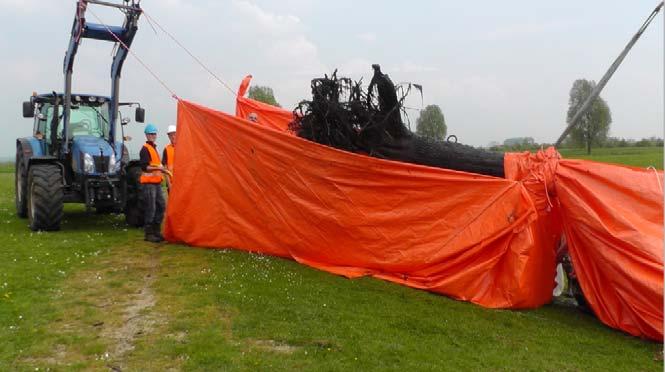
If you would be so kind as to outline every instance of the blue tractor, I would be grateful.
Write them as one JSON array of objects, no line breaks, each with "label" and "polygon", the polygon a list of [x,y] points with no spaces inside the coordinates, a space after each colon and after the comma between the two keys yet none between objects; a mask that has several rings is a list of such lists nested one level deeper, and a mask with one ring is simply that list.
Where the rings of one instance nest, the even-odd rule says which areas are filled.
[{"label": "blue tractor", "polygon": [[[69,46],[64,61],[65,88],[63,93],[32,94],[29,101],[23,102],[23,117],[34,118],[33,135],[16,140],[15,197],[17,215],[28,219],[31,230],[59,231],[63,213],[63,203],[84,203],[88,211],[95,209],[98,213],[124,212],[128,223],[135,226],[142,225],[142,215],[139,178],[141,170],[137,160],[131,161],[126,147],[123,126],[130,122],[129,118],[122,118],[118,109],[122,106],[136,107],[135,120],[143,123],[145,113],[138,103],[119,102],[119,85],[122,67],[137,30],[137,25],[141,10],[138,0],[124,0],[122,4],[117,4],[94,0],[78,0]],[[75,56],[81,40],[87,38],[116,43],[111,70],[111,97],[87,94],[71,94],[72,74]],[[86,22],[85,15],[87,8],[90,4],[120,9],[125,15],[124,26],[110,26]]]}]

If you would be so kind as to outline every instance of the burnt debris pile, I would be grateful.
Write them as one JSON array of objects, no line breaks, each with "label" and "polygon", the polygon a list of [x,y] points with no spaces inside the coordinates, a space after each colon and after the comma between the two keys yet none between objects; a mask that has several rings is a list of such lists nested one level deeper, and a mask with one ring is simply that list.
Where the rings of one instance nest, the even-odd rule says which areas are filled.
[{"label": "burnt debris pile", "polygon": [[296,119],[290,125],[290,129],[301,137],[325,145],[348,151],[368,154],[375,157],[500,177],[504,177],[503,162],[503,154],[491,152],[456,143],[445,141],[435,141],[412,133],[402,121],[403,102],[412,87],[420,89],[418,85],[412,84],[396,87],[387,75],[382,73],[379,65],[373,65],[374,74],[366,91],[362,86],[362,80],[354,81],[348,78],[338,77],[336,70],[332,75],[311,80],[312,100],[301,102],[294,111]]}]

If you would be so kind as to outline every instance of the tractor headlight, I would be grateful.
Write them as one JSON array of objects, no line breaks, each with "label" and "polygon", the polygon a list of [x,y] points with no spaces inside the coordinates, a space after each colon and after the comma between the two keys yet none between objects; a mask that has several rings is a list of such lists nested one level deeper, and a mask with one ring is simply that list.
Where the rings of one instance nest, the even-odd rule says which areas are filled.
[{"label": "tractor headlight", "polygon": [[112,154],[109,158],[109,169],[110,173],[116,173],[120,171],[121,166],[121,162],[116,160],[115,156],[113,155]]},{"label": "tractor headlight", "polygon": [[84,173],[94,173],[95,171],[94,161],[92,156],[90,154],[86,153],[85,153],[83,157],[83,167]]}]

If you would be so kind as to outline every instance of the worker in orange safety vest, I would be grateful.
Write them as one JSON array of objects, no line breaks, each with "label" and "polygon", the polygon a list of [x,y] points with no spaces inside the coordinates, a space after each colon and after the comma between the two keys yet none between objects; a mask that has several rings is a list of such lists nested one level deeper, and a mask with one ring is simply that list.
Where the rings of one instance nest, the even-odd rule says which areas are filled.
[{"label": "worker in orange safety vest", "polygon": [[173,168],[175,156],[176,134],[176,125],[169,125],[167,131],[167,135],[170,141],[170,143],[163,149],[162,164],[172,173],[166,179],[167,190],[170,194],[171,187],[173,182]]},{"label": "worker in orange safety vest", "polygon": [[164,240],[161,234],[161,225],[165,209],[165,202],[161,186],[163,174],[169,172],[161,163],[155,142],[157,135],[157,127],[153,124],[147,124],[144,131],[146,138],[146,142],[143,146],[140,152],[140,163],[142,171],[140,178],[142,192],[144,204],[144,222],[145,240],[152,242],[160,242]]}]

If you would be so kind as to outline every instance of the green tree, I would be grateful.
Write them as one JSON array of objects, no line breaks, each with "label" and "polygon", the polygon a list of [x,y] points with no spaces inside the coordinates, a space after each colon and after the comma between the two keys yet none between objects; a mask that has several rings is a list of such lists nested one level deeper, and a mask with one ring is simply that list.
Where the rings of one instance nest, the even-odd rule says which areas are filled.
[{"label": "green tree", "polygon": [[278,107],[282,107],[276,100],[272,88],[265,86],[253,86],[249,88],[248,96],[249,98],[258,101]]},{"label": "green tree", "polygon": [[417,120],[416,133],[421,136],[441,141],[445,139],[447,131],[444,115],[438,105],[428,105],[422,110],[418,119]]},{"label": "green tree", "polygon": [[[587,155],[591,153],[591,144],[602,145],[607,138],[612,120],[609,107],[603,98],[598,96],[593,102],[590,108],[578,121],[577,125],[571,130],[570,135],[571,141],[574,145],[587,147]],[[596,86],[596,82],[583,79],[579,79],[574,82],[570,92],[569,107],[567,115],[567,122],[570,122],[573,117]]]}]

